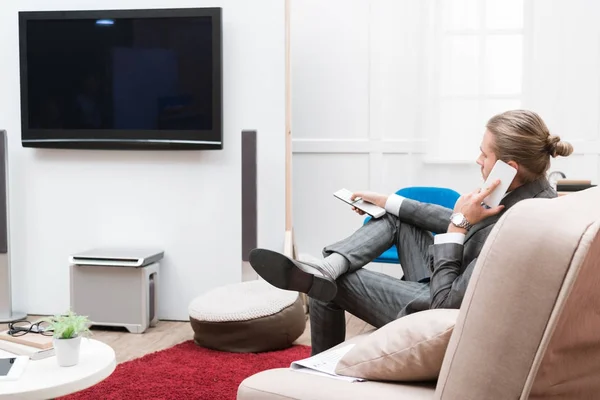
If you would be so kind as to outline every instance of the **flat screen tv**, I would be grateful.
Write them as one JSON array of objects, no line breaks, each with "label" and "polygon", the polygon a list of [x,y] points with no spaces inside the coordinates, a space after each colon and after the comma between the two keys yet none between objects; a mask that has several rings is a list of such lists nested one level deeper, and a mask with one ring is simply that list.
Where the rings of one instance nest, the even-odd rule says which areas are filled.
[{"label": "flat screen tv", "polygon": [[26,147],[107,149],[223,149],[222,98],[222,21],[220,8],[180,9],[26,12],[19,12],[22,145]]}]

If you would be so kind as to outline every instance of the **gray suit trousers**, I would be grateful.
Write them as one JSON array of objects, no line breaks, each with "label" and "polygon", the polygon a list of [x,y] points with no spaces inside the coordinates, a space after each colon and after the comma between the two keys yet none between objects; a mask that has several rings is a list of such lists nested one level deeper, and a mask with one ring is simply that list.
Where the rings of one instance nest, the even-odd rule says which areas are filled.
[{"label": "gray suit trousers", "polygon": [[[396,319],[399,312],[415,299],[429,296],[430,288],[428,282],[431,273],[428,267],[428,248],[434,242],[431,233],[402,222],[390,213],[378,219],[372,219],[346,239],[326,247],[323,251],[324,257],[335,252],[344,256],[350,263],[349,271],[337,279],[338,293],[331,302],[323,302],[309,298],[312,349],[313,356],[344,341],[346,333],[345,311],[378,328]],[[361,268],[389,248],[392,244],[396,244],[399,254],[399,258],[404,274],[403,279],[394,278],[388,275]]]}]

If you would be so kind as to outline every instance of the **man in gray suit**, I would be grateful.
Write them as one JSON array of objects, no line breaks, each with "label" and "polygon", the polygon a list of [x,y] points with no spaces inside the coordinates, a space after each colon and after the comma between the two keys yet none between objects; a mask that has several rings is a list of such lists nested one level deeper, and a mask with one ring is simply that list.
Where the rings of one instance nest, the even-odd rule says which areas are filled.
[{"label": "man in gray suit", "polygon": [[[518,201],[533,198],[553,198],[557,195],[545,177],[552,157],[567,156],[573,152],[572,146],[551,135],[541,118],[531,111],[515,110],[496,115],[489,120],[480,148],[481,153],[477,161],[485,181],[497,159],[502,160],[517,169],[517,174],[500,205],[490,209],[483,206],[482,201],[498,184],[493,185],[487,190],[477,190],[460,197],[453,210],[400,197],[394,194],[388,196],[370,192],[360,192],[353,195],[386,209],[387,214],[380,218],[371,220],[346,239],[325,247],[323,251],[324,259],[314,263],[301,262],[266,249],[254,249],[250,255],[250,263],[259,275],[276,287],[308,293],[311,327],[312,353],[316,354],[345,341],[345,310],[378,328],[402,316],[431,308],[459,308],[480,252],[496,221]],[[399,279],[362,268],[389,248],[396,243],[400,262],[404,275]]]}]

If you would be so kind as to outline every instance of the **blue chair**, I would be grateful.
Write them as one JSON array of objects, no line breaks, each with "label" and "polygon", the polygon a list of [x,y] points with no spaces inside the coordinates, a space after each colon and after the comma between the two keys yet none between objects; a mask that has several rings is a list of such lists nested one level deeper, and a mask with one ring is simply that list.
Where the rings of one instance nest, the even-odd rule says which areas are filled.
[{"label": "blue chair", "polygon": [[[460,194],[452,189],[437,187],[408,187],[399,190],[395,193],[403,197],[427,203],[436,204],[448,208],[453,209],[456,202],[460,196]],[[397,247],[393,245],[389,249],[384,252],[372,262],[395,264],[399,264]],[[365,223],[372,217],[367,217],[364,222]]]}]

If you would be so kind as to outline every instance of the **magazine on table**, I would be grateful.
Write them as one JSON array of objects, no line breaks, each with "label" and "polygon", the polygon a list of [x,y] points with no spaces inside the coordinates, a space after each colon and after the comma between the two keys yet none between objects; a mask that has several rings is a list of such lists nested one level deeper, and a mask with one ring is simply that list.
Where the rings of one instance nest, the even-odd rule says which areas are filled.
[{"label": "magazine on table", "polygon": [[53,337],[45,335],[37,334],[28,334],[17,336],[13,336],[8,333],[8,331],[2,331],[0,334],[0,343],[3,344],[6,342],[10,342],[19,344],[39,349],[45,350],[53,348]]},{"label": "magazine on table", "polygon": [[42,349],[35,347],[25,345],[8,341],[0,341],[0,356],[4,357],[14,355],[28,356],[31,361],[39,360],[56,355],[55,354],[55,348]]},{"label": "magazine on table", "polygon": [[311,357],[292,362],[289,368],[295,371],[300,372],[324,376],[351,382],[355,382],[366,381],[362,378],[352,377],[336,374],[335,370],[338,363],[342,358],[355,344],[351,344],[323,352]]}]

